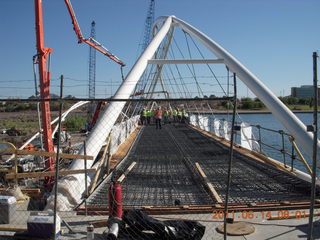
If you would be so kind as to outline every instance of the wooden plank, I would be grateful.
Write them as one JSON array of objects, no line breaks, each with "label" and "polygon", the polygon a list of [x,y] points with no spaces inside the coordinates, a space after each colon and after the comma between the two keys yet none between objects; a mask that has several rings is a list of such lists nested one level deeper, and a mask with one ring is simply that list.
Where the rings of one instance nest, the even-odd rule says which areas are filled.
[{"label": "wooden plank", "polygon": [[[10,149],[6,149],[2,151],[2,153],[7,154],[27,155],[39,156],[50,157],[56,157],[57,153],[53,152],[44,152],[36,151],[22,150]],[[83,159],[92,160],[94,159],[93,156],[83,155],[73,154],[69,154],[61,153],[58,155],[62,158],[73,159]]]},{"label": "wooden plank", "polygon": [[23,231],[27,231],[27,227],[19,226],[0,226],[0,231],[5,231],[14,232]]},{"label": "wooden plank", "polygon": [[[141,126],[137,126],[136,128],[124,142],[119,146],[117,151],[110,157],[109,164],[109,169],[114,169],[125,157],[128,153],[136,139],[139,134],[140,130],[141,130]],[[105,179],[108,176],[104,176]]]},{"label": "wooden plank", "polygon": [[204,172],[198,162],[195,163],[195,164],[200,174],[203,178],[207,178],[206,174]]},{"label": "wooden plank", "polygon": [[[43,178],[49,176],[55,176],[55,172],[53,171],[51,172],[40,172],[22,173],[16,173],[18,174],[12,173],[8,174],[4,177],[7,179],[24,178]],[[59,176],[62,176],[74,174],[81,174],[85,173],[85,170],[83,169],[80,169],[76,170],[63,170],[59,171]],[[88,173],[92,173],[96,172],[96,169],[94,168],[90,169],[86,169]]]},{"label": "wooden plank", "polygon": [[95,227],[93,228],[98,228],[107,227],[108,219],[104,219],[106,220],[100,220],[92,222],[90,223]]},{"label": "wooden plank", "polygon": [[106,155],[108,151],[111,139],[111,134],[109,134],[107,139],[107,143],[104,150],[103,154],[100,160],[99,167],[98,165],[97,171],[94,178],[93,183],[92,182],[91,187],[89,193],[91,194],[94,190],[96,186],[97,181],[101,171],[101,169],[104,164],[106,160]]},{"label": "wooden plank", "polygon": [[118,179],[117,181],[120,183],[124,180],[126,176],[133,168],[136,164],[136,162],[132,162],[131,164],[126,170]]},{"label": "wooden plank", "polygon": [[[42,195],[41,190],[38,188],[34,189],[21,189],[22,193],[25,194],[30,197],[35,198],[40,198]],[[7,194],[9,189],[5,188],[0,188],[0,194]]]},{"label": "wooden plank", "polygon": [[312,170],[307,162],[303,156],[301,152],[295,142],[293,137],[291,136],[288,137],[292,145],[296,151],[299,157],[299,158],[306,168],[310,174],[311,176],[312,174]]},{"label": "wooden plank", "polygon": [[15,172],[15,170],[13,169],[0,169],[0,173],[4,172],[3,173]]},{"label": "wooden plank", "polygon": [[215,199],[218,203],[222,203],[222,199],[221,198],[217,192],[214,187],[208,180],[206,175],[202,169],[199,163],[197,161],[195,164],[197,169],[205,182],[211,193]]}]

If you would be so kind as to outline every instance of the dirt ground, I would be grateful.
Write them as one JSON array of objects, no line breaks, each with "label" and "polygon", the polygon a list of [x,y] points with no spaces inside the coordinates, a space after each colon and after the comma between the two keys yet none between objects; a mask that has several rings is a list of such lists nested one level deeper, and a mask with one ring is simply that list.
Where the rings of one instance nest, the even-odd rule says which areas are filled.
[{"label": "dirt ground", "polygon": [[[0,112],[0,142],[10,142],[17,146],[32,137],[35,133],[39,131],[39,125],[38,116],[36,111],[21,111],[19,112]],[[21,132],[21,136],[10,136],[2,131],[10,129],[14,128],[20,132]],[[58,117],[58,112],[51,112],[51,118],[52,120]],[[75,115],[73,114],[82,115],[86,114],[81,112],[77,112],[69,115]]]}]

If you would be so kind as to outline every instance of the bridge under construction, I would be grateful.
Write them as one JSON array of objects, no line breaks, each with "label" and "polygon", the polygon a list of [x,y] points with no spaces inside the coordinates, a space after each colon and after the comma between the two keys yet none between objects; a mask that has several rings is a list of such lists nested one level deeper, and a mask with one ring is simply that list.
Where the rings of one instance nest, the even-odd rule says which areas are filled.
[{"label": "bridge under construction", "polygon": [[[149,206],[158,207],[187,206],[211,206],[225,201],[227,178],[228,160],[230,156],[230,147],[222,141],[207,135],[185,124],[168,124],[157,130],[154,126],[144,126],[133,144],[129,153],[121,163],[116,167],[118,173],[127,172],[122,184],[123,194],[123,205],[127,207],[140,207]],[[259,159],[240,148],[235,148],[233,159],[232,176],[229,203],[235,205],[241,204],[255,206],[261,204],[265,206],[273,206],[281,204],[282,209],[285,205],[300,204],[308,204],[310,197],[311,184],[292,175],[287,171],[280,170],[278,166],[263,163]],[[108,188],[111,178],[107,178],[88,199],[88,208],[105,208],[108,204]],[[132,164],[136,163],[130,172],[126,171]]]}]

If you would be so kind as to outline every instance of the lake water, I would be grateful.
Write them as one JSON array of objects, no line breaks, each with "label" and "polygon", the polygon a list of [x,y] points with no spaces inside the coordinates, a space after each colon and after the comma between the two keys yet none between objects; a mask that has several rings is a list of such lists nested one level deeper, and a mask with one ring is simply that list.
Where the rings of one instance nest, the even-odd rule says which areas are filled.
[{"label": "lake water", "polygon": [[[286,132],[288,132],[282,124],[271,114],[239,114],[237,121],[241,120],[248,123],[252,125],[259,125],[265,128],[269,128],[275,130],[283,130]],[[261,141],[275,148],[280,149],[282,148],[282,136],[279,134],[264,130],[261,129]],[[278,151],[266,146],[262,146],[262,151],[266,153],[270,157],[282,162],[286,162],[287,165],[291,166],[292,159],[287,154],[284,158],[282,153]],[[309,125],[313,125],[313,113],[297,113],[296,115],[304,124]],[[297,158],[293,162],[294,167],[307,173],[307,171],[302,163]],[[292,152],[292,146],[287,137],[285,135],[284,140],[285,150],[291,154]],[[223,119],[231,121],[233,115],[216,115],[215,118]],[[300,148],[304,156],[311,166],[311,157],[305,154],[303,150]],[[254,128],[253,130],[255,138],[258,139],[259,137],[258,129]],[[237,136],[237,141],[239,141],[239,136]],[[318,175],[320,175],[319,172],[320,172],[318,167]],[[318,115],[318,120],[320,117],[320,115]]]}]

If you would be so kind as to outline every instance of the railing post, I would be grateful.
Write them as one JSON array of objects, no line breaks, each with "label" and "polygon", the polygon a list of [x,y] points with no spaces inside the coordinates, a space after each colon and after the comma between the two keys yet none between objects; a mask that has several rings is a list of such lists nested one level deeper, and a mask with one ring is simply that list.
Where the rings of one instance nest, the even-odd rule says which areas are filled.
[{"label": "railing post", "polygon": [[293,144],[291,144],[292,148],[291,149],[291,171],[293,171],[293,167],[295,158],[294,151],[295,151],[294,148]]},{"label": "railing post", "polygon": [[262,153],[262,149],[261,136],[261,126],[259,125],[255,126],[258,128],[259,138],[258,143],[259,141],[259,152]]},{"label": "railing post", "polygon": [[285,167],[287,167],[286,164],[285,148],[284,139],[284,134],[283,130],[279,130],[280,135],[281,133],[282,143],[282,147],[281,151],[283,156],[283,162]]}]

